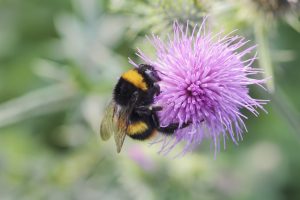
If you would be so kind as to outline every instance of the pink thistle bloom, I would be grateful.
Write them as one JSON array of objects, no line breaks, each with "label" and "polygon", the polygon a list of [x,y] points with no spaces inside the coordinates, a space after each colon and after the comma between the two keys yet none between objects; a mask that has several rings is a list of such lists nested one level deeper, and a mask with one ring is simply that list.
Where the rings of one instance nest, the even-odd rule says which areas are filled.
[{"label": "pink thistle bloom", "polygon": [[[192,150],[202,142],[204,138],[208,138],[212,140],[216,150],[219,150],[220,143],[220,139],[223,138],[225,148],[225,141],[229,136],[235,144],[242,139],[243,130],[247,130],[243,120],[248,118],[240,112],[244,108],[251,112],[256,116],[259,114],[257,108],[264,110],[262,106],[266,101],[252,98],[249,94],[248,86],[253,84],[263,87],[261,84],[266,80],[261,80],[249,77],[262,72],[260,69],[250,67],[256,58],[256,56],[246,60],[243,58],[253,50],[256,46],[241,49],[248,41],[239,36],[216,34],[204,31],[204,21],[198,29],[196,25],[189,35],[188,23],[184,29],[176,21],[173,26],[174,31],[173,36],[168,35],[168,41],[164,42],[159,37],[154,35],[150,40],[156,51],[156,59],[151,59],[139,49],[137,54],[144,62],[153,66],[157,71],[162,81],[158,83],[162,92],[155,98],[155,103],[163,107],[163,110],[158,113],[160,120],[161,126],[166,126],[172,123],[179,123],[181,127],[185,123],[191,123],[188,127],[177,130],[171,137],[165,136],[161,139],[162,145],[161,152],[167,153],[180,142],[186,142],[182,154]],[[130,63],[137,66],[131,59]]]}]

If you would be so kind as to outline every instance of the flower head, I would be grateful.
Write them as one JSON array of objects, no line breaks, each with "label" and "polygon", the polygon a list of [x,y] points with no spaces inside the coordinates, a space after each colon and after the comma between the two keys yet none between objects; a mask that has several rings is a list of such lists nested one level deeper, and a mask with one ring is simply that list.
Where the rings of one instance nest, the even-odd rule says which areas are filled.
[{"label": "flower head", "polygon": [[250,67],[256,58],[256,56],[246,60],[242,59],[256,47],[249,47],[243,50],[240,49],[248,42],[243,37],[227,35],[222,37],[222,33],[213,35],[210,31],[205,33],[204,26],[204,21],[199,28],[194,27],[191,33],[189,33],[188,25],[184,28],[175,21],[173,28],[174,31],[173,36],[168,36],[168,42],[165,42],[157,36],[152,36],[151,41],[156,50],[156,59],[152,59],[139,50],[138,55],[144,62],[153,66],[157,71],[161,79],[159,83],[161,92],[155,99],[155,103],[163,107],[163,110],[158,113],[160,120],[161,126],[166,126],[172,123],[179,123],[180,127],[186,123],[190,123],[188,127],[178,129],[171,138],[165,137],[162,143],[162,152],[168,152],[177,144],[182,141],[186,142],[182,153],[190,151],[200,144],[204,138],[211,138],[218,150],[220,138],[223,136],[224,141],[229,136],[235,143],[242,138],[243,129],[247,129],[242,119],[248,118],[240,112],[242,108],[246,108],[255,115],[258,115],[257,108],[263,109],[262,105],[264,101],[253,99],[249,94],[248,86],[252,84],[259,85],[265,81],[248,77],[262,71]]}]

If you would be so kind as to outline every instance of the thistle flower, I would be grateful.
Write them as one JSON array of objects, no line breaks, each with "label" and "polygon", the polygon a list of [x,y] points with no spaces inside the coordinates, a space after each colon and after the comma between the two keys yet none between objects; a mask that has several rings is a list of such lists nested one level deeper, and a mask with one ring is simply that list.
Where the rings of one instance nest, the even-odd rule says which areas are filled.
[{"label": "thistle flower", "polygon": [[[161,140],[162,144],[161,152],[167,153],[180,142],[185,142],[185,146],[182,153],[190,151],[200,144],[204,138],[210,138],[215,146],[215,150],[219,149],[220,138],[223,137],[224,141],[229,136],[235,144],[242,138],[243,129],[247,130],[243,120],[248,118],[241,113],[241,109],[245,108],[257,116],[258,114],[257,108],[263,109],[262,105],[265,101],[252,98],[249,94],[248,86],[253,84],[260,85],[265,81],[248,77],[261,72],[261,70],[250,67],[256,58],[256,55],[247,60],[242,59],[255,48],[254,46],[241,50],[241,49],[248,41],[241,37],[228,35],[224,36],[220,33],[214,35],[210,32],[205,33],[204,23],[198,28],[194,27],[190,35],[189,32],[188,23],[185,29],[175,21],[173,28],[174,32],[173,37],[168,34],[168,42],[165,42],[155,35],[150,39],[156,50],[156,59],[152,59],[139,50],[137,54],[144,62],[153,66],[158,72],[161,79],[159,83],[161,92],[155,100],[155,103],[163,107],[162,111],[158,113],[162,127],[174,123],[179,123],[181,127],[185,123],[191,123],[188,127],[177,130],[172,137],[165,137]],[[135,67],[136,64],[130,61]]]}]

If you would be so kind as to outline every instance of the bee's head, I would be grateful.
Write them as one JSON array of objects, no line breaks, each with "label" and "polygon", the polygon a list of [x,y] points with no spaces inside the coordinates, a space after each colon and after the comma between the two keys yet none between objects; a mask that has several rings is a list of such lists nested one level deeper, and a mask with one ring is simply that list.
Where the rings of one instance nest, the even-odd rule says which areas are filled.
[{"label": "bee's head", "polygon": [[156,82],[161,80],[159,76],[158,75],[157,71],[155,70],[153,66],[146,64],[140,64],[138,69],[142,75],[143,74],[146,77],[150,79],[151,81]]}]

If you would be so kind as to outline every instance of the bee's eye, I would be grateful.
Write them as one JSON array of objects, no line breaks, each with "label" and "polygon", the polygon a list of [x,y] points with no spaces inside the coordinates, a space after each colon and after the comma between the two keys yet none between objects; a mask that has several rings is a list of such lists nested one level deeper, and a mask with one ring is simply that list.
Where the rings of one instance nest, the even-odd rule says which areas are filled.
[{"label": "bee's eye", "polygon": [[155,81],[159,81],[160,79],[156,71],[152,70],[146,70],[145,73],[146,74],[150,77],[152,78],[150,79],[153,79]]},{"label": "bee's eye", "polygon": [[154,72],[148,69],[144,72],[148,75],[151,76],[153,73]]}]

